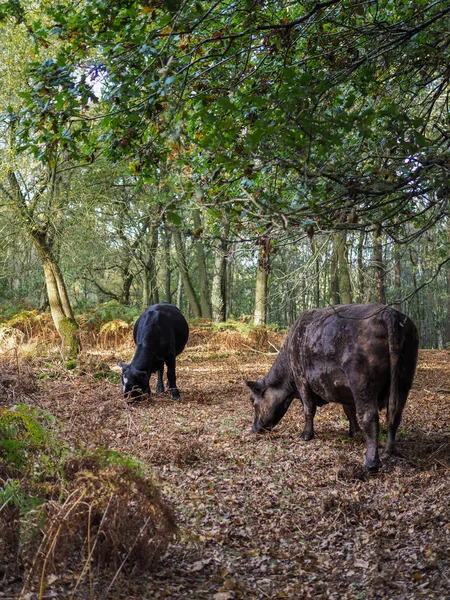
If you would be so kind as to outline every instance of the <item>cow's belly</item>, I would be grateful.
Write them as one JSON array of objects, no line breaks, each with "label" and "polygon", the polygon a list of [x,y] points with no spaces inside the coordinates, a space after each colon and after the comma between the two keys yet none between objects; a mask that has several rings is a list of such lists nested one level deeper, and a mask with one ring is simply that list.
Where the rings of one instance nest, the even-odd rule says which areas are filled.
[{"label": "cow's belly", "polygon": [[343,404],[354,404],[353,394],[346,376],[340,369],[331,369],[333,370],[322,371],[318,373],[310,373],[307,377],[307,382],[312,391],[325,402],[331,402]]}]

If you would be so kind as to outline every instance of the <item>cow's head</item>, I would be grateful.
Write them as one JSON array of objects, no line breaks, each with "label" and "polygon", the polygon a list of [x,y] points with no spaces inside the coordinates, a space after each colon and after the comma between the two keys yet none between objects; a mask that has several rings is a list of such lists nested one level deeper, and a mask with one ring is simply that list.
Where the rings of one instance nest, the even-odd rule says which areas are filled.
[{"label": "cow's head", "polygon": [[252,431],[256,433],[263,433],[270,430],[277,425],[288,409],[294,397],[294,394],[288,393],[282,387],[268,386],[262,378],[255,381],[245,381],[252,392],[251,397],[251,402],[254,408],[254,419]]},{"label": "cow's head", "polygon": [[122,385],[124,396],[127,400],[133,400],[142,399],[144,394],[149,392],[149,376],[147,372],[136,369],[129,364],[123,363],[121,360],[119,364],[122,368]]}]

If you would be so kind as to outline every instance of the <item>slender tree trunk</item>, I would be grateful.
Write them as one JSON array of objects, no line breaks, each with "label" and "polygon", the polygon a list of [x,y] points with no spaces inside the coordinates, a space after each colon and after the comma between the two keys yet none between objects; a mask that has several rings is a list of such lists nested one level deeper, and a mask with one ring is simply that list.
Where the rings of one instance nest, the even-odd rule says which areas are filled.
[{"label": "slender tree trunk", "polygon": [[376,301],[382,304],[386,304],[385,283],[385,268],[383,260],[382,247],[382,228],[380,223],[377,223],[374,234],[373,261],[373,265],[375,270],[376,290]]},{"label": "slender tree trunk", "polygon": [[210,319],[212,318],[212,312],[208,281],[208,276],[205,257],[201,235],[203,228],[199,210],[195,209],[193,213],[194,226],[196,231],[194,244],[195,244],[199,278],[200,301],[202,317]]},{"label": "slender tree trunk", "polygon": [[165,299],[168,303],[172,301],[171,283],[171,251],[170,253],[171,245],[171,232],[166,229],[164,236],[164,275],[164,279]]},{"label": "slender tree trunk", "polygon": [[365,276],[363,258],[363,251],[366,234],[365,230],[361,229],[359,232],[358,244],[357,253],[358,277],[358,289],[357,294],[358,302],[363,303],[364,301]]},{"label": "slender tree trunk", "polygon": [[155,304],[159,302],[159,295],[157,285],[156,255],[158,246],[158,228],[154,226],[151,226],[149,234],[147,253],[147,257],[145,262],[143,276],[143,296],[142,303],[144,308],[152,304]]},{"label": "slender tree trunk", "polygon": [[330,276],[330,302],[332,306],[340,303],[339,295],[339,290],[338,267],[337,248],[339,241],[338,235],[337,233],[333,235],[332,242],[332,249],[330,269],[331,269]]},{"label": "slender tree trunk", "polygon": [[130,301],[130,295],[131,287],[134,277],[133,273],[129,270],[129,263],[122,269],[122,288],[120,296],[120,304],[128,305]]},{"label": "slender tree trunk", "polygon": [[193,314],[194,318],[201,318],[202,314],[201,311],[201,307],[198,300],[190,278],[186,258],[185,250],[180,230],[174,227],[173,234],[179,271],[185,292],[187,296],[191,310]]},{"label": "slender tree trunk", "polygon": [[320,304],[320,260],[319,253],[315,236],[313,234],[311,240],[311,246],[313,265],[313,274],[314,278],[313,291],[313,305],[318,308]]},{"label": "slender tree trunk", "polygon": [[211,298],[213,320],[217,322],[222,322],[226,320],[226,303],[227,299],[226,290],[226,257],[228,246],[227,238],[229,230],[229,222],[225,221],[222,231],[222,239],[217,239],[215,246],[215,259]]},{"label": "slender tree trunk", "polygon": [[401,284],[401,263],[400,248],[398,243],[394,241],[394,270],[395,292],[395,302],[394,307],[399,310],[401,310],[401,299],[402,295]]},{"label": "slender tree trunk", "polygon": [[176,305],[181,311],[182,307],[182,299],[183,283],[181,273],[180,271],[178,274],[178,283],[176,293]]},{"label": "slender tree trunk", "polygon": [[256,325],[266,324],[267,320],[267,305],[268,283],[268,277],[270,270],[270,239],[264,238],[260,240],[258,256],[258,261],[256,281],[255,298],[254,323]]},{"label": "slender tree trunk", "polygon": [[347,234],[347,230],[341,230],[335,234],[337,243],[337,248],[336,248],[339,273],[339,289],[340,303],[345,304],[352,304],[352,297],[351,284],[348,260]]}]

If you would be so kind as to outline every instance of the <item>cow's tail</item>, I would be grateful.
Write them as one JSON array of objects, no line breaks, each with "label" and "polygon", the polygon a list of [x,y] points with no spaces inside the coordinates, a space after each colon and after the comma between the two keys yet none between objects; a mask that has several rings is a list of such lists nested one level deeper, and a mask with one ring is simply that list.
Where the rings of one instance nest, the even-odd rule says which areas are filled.
[{"label": "cow's tail", "polygon": [[401,362],[401,357],[403,353],[406,338],[405,331],[405,325],[408,318],[397,310],[385,310],[384,317],[387,327],[390,363],[390,390],[387,409],[387,422],[388,426],[392,426],[399,411],[401,415],[403,408],[400,404],[399,389],[399,385]]}]

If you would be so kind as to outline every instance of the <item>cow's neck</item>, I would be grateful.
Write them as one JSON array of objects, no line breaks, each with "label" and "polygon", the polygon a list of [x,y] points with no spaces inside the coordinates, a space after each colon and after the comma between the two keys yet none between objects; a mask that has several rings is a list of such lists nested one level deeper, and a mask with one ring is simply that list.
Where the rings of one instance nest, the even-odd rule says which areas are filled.
[{"label": "cow's neck", "polygon": [[155,358],[151,349],[142,345],[137,345],[136,347],[135,354],[132,360],[132,366],[138,370],[147,371],[151,362],[153,362],[154,358]]},{"label": "cow's neck", "polygon": [[281,349],[269,372],[264,379],[265,382],[268,386],[283,387],[287,393],[292,393],[296,390],[291,368],[287,348],[287,343],[285,343]]}]

